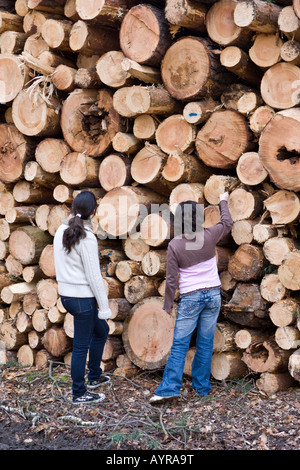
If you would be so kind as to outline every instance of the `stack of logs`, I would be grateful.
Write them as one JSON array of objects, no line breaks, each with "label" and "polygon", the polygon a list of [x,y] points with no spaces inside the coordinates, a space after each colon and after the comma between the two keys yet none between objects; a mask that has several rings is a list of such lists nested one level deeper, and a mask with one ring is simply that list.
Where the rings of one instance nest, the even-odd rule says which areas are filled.
[{"label": "stack of logs", "polygon": [[[219,221],[219,194],[229,190],[229,207],[234,223],[230,235],[223,239],[216,251],[222,287],[222,308],[215,335],[211,375],[217,380],[230,380],[254,373],[259,388],[268,394],[300,384],[300,247],[297,241],[299,229],[300,153],[300,0],[279,0],[275,3],[261,0],[150,0],[145,5],[136,0],[0,0],[0,276],[1,298],[0,323],[0,363],[16,358],[20,364],[42,366],[50,359],[69,362],[72,349],[73,319],[62,307],[57,290],[53,257],[53,237],[62,220],[69,214],[73,198],[83,189],[94,191],[98,201],[98,211],[92,222],[98,239],[101,267],[113,315],[108,321],[110,332],[103,356],[102,370],[133,377],[141,369],[156,369],[164,366],[170,351],[176,313],[176,302],[171,316],[163,311],[167,245],[174,232],[172,217],[179,202],[194,199],[205,206],[205,226],[211,226]],[[184,372],[189,375],[195,350],[193,337]]]}]

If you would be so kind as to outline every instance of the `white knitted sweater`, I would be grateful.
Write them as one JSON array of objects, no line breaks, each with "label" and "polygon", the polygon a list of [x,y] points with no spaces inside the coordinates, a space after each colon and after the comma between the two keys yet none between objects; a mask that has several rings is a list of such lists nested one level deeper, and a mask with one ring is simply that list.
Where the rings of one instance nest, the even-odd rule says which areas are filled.
[{"label": "white knitted sweater", "polygon": [[97,240],[92,230],[91,224],[85,220],[84,223],[86,233],[86,237],[73,247],[69,254],[65,251],[62,241],[64,232],[68,227],[68,219],[66,219],[57,230],[54,237],[54,258],[55,262],[56,278],[58,285],[58,293],[63,296],[76,297],[95,297],[99,308],[98,314],[99,318],[105,319],[111,317],[111,312],[100,269],[100,265]]}]

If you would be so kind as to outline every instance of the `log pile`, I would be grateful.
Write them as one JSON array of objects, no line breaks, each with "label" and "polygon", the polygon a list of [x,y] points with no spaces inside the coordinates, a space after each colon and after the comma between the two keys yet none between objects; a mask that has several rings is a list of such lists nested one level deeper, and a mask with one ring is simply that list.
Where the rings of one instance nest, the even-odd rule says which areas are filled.
[{"label": "log pile", "polygon": [[[58,295],[53,258],[53,238],[60,223],[69,213],[73,198],[85,187],[94,192],[98,201],[98,211],[92,222],[98,239],[101,267],[113,315],[108,321],[110,332],[103,356],[102,368],[121,375],[133,376],[141,369],[155,369],[165,365],[171,346],[176,313],[176,301],[171,317],[162,310],[165,283],[167,245],[174,232],[172,216],[180,201],[195,200],[205,206],[205,226],[211,226],[219,220],[219,194],[229,190],[229,208],[234,222],[231,234],[221,241],[216,251],[222,286],[222,309],[215,334],[212,375],[217,380],[240,378],[250,373],[257,374],[257,386],[268,394],[299,384],[300,378],[300,301],[299,246],[300,137],[300,5],[298,0],[281,0],[271,3],[260,0],[174,0],[141,2],[137,0],[105,0],[90,2],[83,0],[18,0],[0,2],[0,285],[1,289],[0,330],[0,359],[2,363],[14,358],[21,364],[44,366],[51,357],[69,362],[72,349],[73,319],[63,308]],[[189,375],[195,350],[192,342],[184,370]]]}]

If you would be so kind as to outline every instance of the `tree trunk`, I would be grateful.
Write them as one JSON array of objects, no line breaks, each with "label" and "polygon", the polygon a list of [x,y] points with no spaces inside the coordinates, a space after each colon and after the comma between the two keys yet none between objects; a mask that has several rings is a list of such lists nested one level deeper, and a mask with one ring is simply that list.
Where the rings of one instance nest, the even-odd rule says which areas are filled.
[{"label": "tree trunk", "polygon": [[39,163],[35,161],[31,161],[26,164],[24,171],[24,176],[25,180],[47,188],[52,189],[61,181],[58,175],[51,173],[45,172],[39,164]]},{"label": "tree trunk", "polygon": [[70,93],[71,92],[76,88],[75,80],[77,69],[72,68],[64,64],[60,64],[55,70],[52,76],[52,82],[55,87],[59,90]]},{"label": "tree trunk", "polygon": [[255,279],[261,275],[262,270],[266,263],[264,258],[262,248],[251,244],[244,244],[239,246],[230,259],[228,265],[228,270],[231,275],[236,279],[240,281],[249,281]]},{"label": "tree trunk", "polygon": [[42,334],[39,333],[34,330],[31,330],[28,334],[28,343],[32,350],[33,349],[39,350],[43,347],[42,342]]},{"label": "tree trunk", "polygon": [[134,237],[130,237],[130,236],[123,240],[123,248],[126,255],[129,259],[136,261],[141,261],[146,253],[150,250],[150,246],[145,243],[142,239],[140,235],[140,232],[137,232]]},{"label": "tree trunk", "polygon": [[130,169],[131,167],[131,159],[125,155],[117,153],[112,153],[103,159],[100,165],[99,170],[99,181],[102,187],[105,191],[109,191],[117,187],[126,186],[131,184],[132,180]]},{"label": "tree trunk", "polygon": [[206,24],[208,36],[216,43],[222,46],[231,46],[235,45],[242,48],[249,47],[249,43],[253,34],[248,28],[241,27],[236,24],[234,20],[234,13],[238,2],[231,0],[221,0],[213,4],[206,15]]},{"label": "tree trunk", "polygon": [[140,140],[136,138],[133,134],[125,132],[118,132],[114,137],[112,141],[112,145],[114,150],[117,152],[123,153],[128,155],[137,153],[141,148],[143,144]]},{"label": "tree trunk", "polygon": [[205,6],[191,0],[177,1],[179,0],[167,0],[165,8],[165,16],[169,23],[180,28],[185,28],[202,33],[206,33],[205,18],[208,9],[209,8]]},{"label": "tree trunk", "polygon": [[228,207],[233,221],[248,219],[254,219],[262,213],[263,202],[264,196],[255,190],[251,191],[241,187],[233,190],[230,194],[228,202]]},{"label": "tree trunk", "polygon": [[26,282],[23,282],[19,283],[13,284],[3,288],[1,291],[1,298],[4,303],[9,304],[22,300],[25,294],[35,292],[35,288],[36,288],[35,284],[27,284]]},{"label": "tree trunk", "polygon": [[211,376],[217,380],[225,380],[238,379],[244,377],[247,373],[247,368],[242,360],[240,351],[230,351],[228,352],[214,353],[212,357],[211,370]]},{"label": "tree trunk", "polygon": [[213,46],[211,42],[205,38],[189,37],[182,37],[172,44],[168,49],[164,56],[161,66],[161,75],[165,87],[172,97],[178,100],[189,101],[205,98],[210,95],[213,99],[217,99],[232,79],[231,73],[224,70],[213,51]]},{"label": "tree trunk", "polygon": [[265,34],[261,33],[261,34],[256,35],[252,45],[249,49],[249,56],[253,63],[264,70],[280,62],[281,58],[281,49],[284,43],[282,39],[276,34]]},{"label": "tree trunk", "polygon": [[110,148],[112,139],[116,133],[123,130],[123,124],[121,119],[117,112],[113,109],[112,95],[111,91],[106,89],[98,90],[85,90],[77,89],[70,94],[63,104],[61,120],[61,126],[64,137],[68,145],[75,151],[81,153],[85,153],[92,157],[96,157],[100,156]]},{"label": "tree trunk", "polygon": [[58,49],[64,52],[71,52],[69,41],[69,36],[73,25],[72,21],[64,20],[51,19],[47,19],[43,25],[41,29],[41,33],[43,38],[51,49]]},{"label": "tree trunk", "polygon": [[150,114],[169,115],[179,110],[178,104],[170,95],[168,91],[162,87],[149,87],[138,85],[130,87],[124,87],[116,91],[113,98],[113,105],[115,109],[121,116],[128,117],[134,117],[143,114]]},{"label": "tree trunk", "polygon": [[133,79],[137,79],[144,83],[159,84],[162,82],[161,76],[159,68],[139,64],[139,63],[124,56],[124,58],[121,63],[121,68],[122,66],[123,71],[130,75]]},{"label": "tree trunk", "polygon": [[90,89],[99,89],[102,83],[97,72],[95,67],[90,67],[92,68],[80,68],[76,71],[75,78],[75,86],[79,88]]},{"label": "tree trunk", "polygon": [[268,173],[263,166],[259,156],[258,152],[246,152],[240,157],[237,163],[236,169],[237,175],[240,181],[246,185],[255,186],[261,183],[267,179]]},{"label": "tree trunk", "polygon": [[161,249],[163,250],[150,250],[143,258],[141,264],[142,270],[145,275],[150,276],[165,276],[166,272],[167,254],[167,250]]},{"label": "tree trunk", "polygon": [[6,31],[10,31],[23,32],[23,20],[20,16],[13,13],[6,12],[4,11],[0,11],[0,34],[1,34]]},{"label": "tree trunk", "polygon": [[234,222],[231,230],[231,234],[233,239],[237,245],[241,245],[245,243],[250,244],[253,242],[254,238],[253,234],[253,230],[257,223],[258,223],[258,219],[251,220],[249,219],[245,219],[243,220],[239,220]]},{"label": "tree trunk", "polygon": [[170,195],[169,204],[171,212],[174,214],[178,205],[182,202],[188,201],[192,200],[200,204],[204,204],[204,185],[200,183],[181,183],[175,187],[172,191]]},{"label": "tree trunk", "polygon": [[42,308],[43,309],[48,310],[55,305],[56,305],[58,298],[58,293],[57,282],[53,279],[41,279],[37,284],[36,289],[39,301]]},{"label": "tree trunk", "polygon": [[99,25],[106,24],[117,27],[123,19],[128,7],[129,8],[139,2],[132,0],[128,1],[122,0],[98,0],[90,4],[83,0],[76,0],[76,11],[80,18],[86,21],[91,21]]},{"label": "tree trunk", "polygon": [[282,283],[287,289],[294,290],[300,290],[300,276],[298,267],[300,259],[300,250],[295,250],[288,253],[286,257],[278,269],[278,274],[279,278]]},{"label": "tree trunk", "polygon": [[185,104],[183,111],[183,116],[188,123],[193,124],[200,124],[206,122],[210,115],[215,111],[221,106],[219,102],[213,100],[213,99],[209,97],[200,101],[192,101]]},{"label": "tree trunk", "polygon": [[286,370],[288,363],[290,352],[282,349],[278,346],[274,340],[271,339],[266,341],[262,342],[255,343],[245,350],[243,354],[243,360],[248,367],[253,371],[257,373],[271,372],[280,372]]},{"label": "tree trunk", "polygon": [[31,316],[38,307],[39,309],[39,305],[37,295],[36,293],[29,293],[24,295],[22,305],[23,310],[27,315]]},{"label": "tree trunk", "polygon": [[130,313],[126,318],[124,322],[124,328],[122,336],[124,347],[127,354],[130,359],[134,364],[143,369],[150,370],[156,369],[165,365],[171,348],[175,323],[175,312],[173,311],[172,315],[167,314],[163,309],[163,299],[160,297],[150,297],[141,301],[133,307]]},{"label": "tree trunk", "polygon": [[289,372],[293,378],[299,382],[300,382],[300,348],[291,354],[291,355],[289,359],[288,368]]},{"label": "tree trunk", "polygon": [[299,192],[300,187],[298,178],[300,165],[298,161],[299,147],[297,142],[294,138],[300,128],[300,123],[295,119],[277,113],[270,122],[266,126],[261,134],[259,141],[259,153],[262,164],[268,172],[271,179],[278,188]]},{"label": "tree trunk", "polygon": [[107,277],[103,278],[104,285],[107,296],[109,299],[114,298],[120,298],[124,296],[124,285],[122,282],[115,278],[111,277]]},{"label": "tree trunk", "polygon": [[133,129],[133,133],[137,139],[145,141],[154,142],[155,142],[155,133],[158,126],[158,120],[154,117],[147,114],[142,114],[144,115],[137,116],[134,120]]},{"label": "tree trunk", "polygon": [[119,38],[117,32],[111,29],[103,27],[97,28],[89,25],[83,21],[80,20],[73,24],[70,32],[69,41],[69,46],[74,53],[81,53],[87,56],[97,55],[100,56],[111,50],[119,50]]},{"label": "tree trunk", "polygon": [[20,54],[23,50],[26,39],[26,34],[22,32],[9,31],[5,31],[7,32],[2,33],[1,38],[0,45],[1,43],[1,54]]},{"label": "tree trunk", "polygon": [[275,333],[275,340],[278,345],[281,349],[286,350],[297,349],[300,345],[300,332],[297,328],[297,327],[290,325],[292,326],[288,326],[278,327]]},{"label": "tree trunk", "polygon": [[19,348],[17,355],[18,364],[25,367],[28,366],[30,367],[34,365],[35,359],[36,351],[32,350],[29,345],[24,345]]},{"label": "tree trunk", "polygon": [[217,322],[216,329],[214,334],[213,351],[215,352],[219,352],[232,351],[236,349],[235,338],[236,333],[239,331],[239,327],[229,322]]},{"label": "tree trunk", "polygon": [[202,182],[206,184],[204,184],[204,194],[206,201],[210,204],[215,205],[219,204],[220,200],[219,198],[222,193],[229,191],[238,183],[238,179],[236,177],[227,175],[218,175],[214,174]]},{"label": "tree trunk", "polygon": [[38,262],[41,254],[46,244],[50,243],[51,239],[50,235],[40,230],[39,228],[30,225],[28,226],[24,226],[19,228],[12,233],[9,240],[9,249],[11,254],[24,265],[28,265],[33,264]]},{"label": "tree trunk", "polygon": [[[299,104],[300,100],[299,94],[300,82],[300,73],[299,69],[296,65],[284,62],[281,62],[267,69],[261,81],[261,95],[265,103],[266,104],[273,108],[280,109],[287,109]],[[282,129],[283,123],[281,123],[281,129]],[[284,131],[283,129],[282,131],[283,136]]]},{"label": "tree trunk", "polygon": [[92,157],[85,155],[85,153],[71,152],[63,158],[60,167],[60,174],[62,181],[71,186],[76,186],[95,187],[99,185],[99,181],[98,177],[99,171],[100,161]]},{"label": "tree trunk", "polygon": [[263,244],[273,237],[274,237],[278,234],[276,227],[270,224],[266,224],[258,223],[253,227],[253,236],[255,241],[261,244]]},{"label": "tree trunk", "polygon": [[226,109],[231,109],[237,111],[242,114],[247,115],[252,112],[263,103],[260,94],[254,89],[248,86],[241,84],[233,83],[227,90],[222,93],[221,98],[222,103]]},{"label": "tree trunk", "polygon": [[270,214],[273,224],[282,225],[291,223],[296,220],[300,212],[300,201],[296,193],[292,191],[281,190],[276,192],[268,198],[264,200],[264,205],[267,210]]},{"label": "tree trunk", "polygon": [[36,185],[32,183],[22,180],[21,180],[14,186],[13,193],[14,198],[17,203],[28,204],[49,203],[54,202],[52,189]]},{"label": "tree trunk", "polygon": [[68,217],[70,213],[70,210],[67,206],[63,205],[56,205],[51,208],[48,216],[47,225],[47,229],[50,234],[50,235],[54,236],[59,226],[61,225],[62,221]]},{"label": "tree trunk", "polygon": [[33,151],[34,153],[34,146],[29,139],[25,136],[16,128],[14,124],[0,124],[0,181],[6,184],[17,182],[23,175],[24,169],[27,162],[32,156]]},{"label": "tree trunk", "polygon": [[283,237],[278,237],[274,236],[276,237],[271,238],[264,243],[263,249],[264,255],[271,264],[274,265],[280,266],[288,253],[294,249],[294,243],[291,238]]},{"label": "tree trunk", "polygon": [[152,204],[161,204],[165,202],[165,198],[147,188],[143,187],[123,186],[123,187],[114,189],[110,191],[103,197],[98,206],[99,224],[101,229],[106,233],[114,237],[123,237],[127,234],[136,229],[141,220],[141,216],[145,218]]},{"label": "tree trunk", "polygon": [[[152,213],[145,217],[141,224],[140,229],[141,237],[144,241],[147,244],[154,247],[165,247],[174,235],[174,224],[172,215],[168,209],[165,210],[158,213]],[[144,256],[149,255],[149,252]],[[150,257],[153,258],[153,255]]]},{"label": "tree trunk", "polygon": [[12,115],[15,126],[24,134],[30,136],[37,136],[41,137],[50,136],[57,136],[60,132],[60,115],[57,111],[59,104],[59,100],[52,98],[46,102],[42,97],[41,93],[38,89],[32,94],[28,92],[28,90],[23,89],[13,101],[12,110]]},{"label": "tree trunk", "polygon": [[1,325],[1,332],[2,340],[4,343],[7,350],[18,350],[22,345],[26,343],[27,335],[26,333],[20,333],[14,325],[13,327],[13,323],[9,321],[7,321]]},{"label": "tree trunk", "polygon": [[263,74],[261,69],[250,59],[248,54],[240,48],[236,46],[228,46],[221,52],[220,59],[221,64],[229,71],[233,73],[242,80],[254,86],[259,87],[261,79]]},{"label": "tree trunk", "polygon": [[63,9],[65,2],[65,0],[27,0],[27,4],[29,9],[35,9],[43,11],[48,11],[53,14],[63,14],[64,9]]},{"label": "tree trunk", "polygon": [[298,40],[300,39],[300,21],[296,14],[292,5],[287,6],[282,8],[278,17],[278,27],[281,32],[287,37],[292,38]]},{"label": "tree trunk", "polygon": [[45,309],[36,309],[32,316],[32,323],[33,327],[37,332],[41,333],[45,331],[51,326],[51,322],[49,318],[48,317],[48,311]]},{"label": "tree trunk", "polygon": [[283,299],[277,301],[272,304],[269,310],[269,315],[271,319],[273,324],[279,327],[283,327],[291,325],[295,323],[300,313],[300,306],[299,301],[291,297]]},{"label": "tree trunk", "polygon": [[150,5],[139,4],[131,8],[125,16],[122,22],[120,30],[120,46],[125,56],[141,64],[145,64],[158,66],[163,58],[167,49],[171,43],[171,36],[169,30],[168,23],[163,12],[159,9]]},{"label": "tree trunk", "polygon": [[278,26],[278,18],[282,8],[278,5],[265,2],[261,0],[243,0],[238,2],[234,11],[234,21],[237,26],[250,29],[256,32],[269,33],[276,33]]},{"label": "tree trunk", "polygon": [[125,58],[124,54],[118,50],[110,50],[104,54],[100,57],[96,64],[96,69],[97,75],[100,81],[104,84],[113,88],[119,88],[125,86],[130,85],[131,80],[131,76],[129,72],[125,70],[122,66],[122,62]]},{"label": "tree trunk", "polygon": [[[129,314],[131,307],[132,309],[132,304],[128,302],[128,300],[124,298],[116,298],[114,299],[109,299],[109,306],[111,310],[112,314],[111,320],[112,319],[118,321],[124,321],[128,314]],[[123,268],[122,270],[122,274],[124,274]],[[118,264],[122,264],[123,262],[122,261]],[[121,280],[123,279],[119,279],[123,282],[127,282]],[[125,277],[127,277],[126,274]]]},{"label": "tree trunk", "polygon": [[136,304],[140,301],[144,299],[149,297],[158,295],[158,289],[161,279],[140,275],[136,275],[138,276],[133,276],[130,280],[125,283],[124,290],[124,295],[128,302],[132,304]]},{"label": "tree trunk", "polygon": [[281,45],[280,53],[282,60],[288,63],[295,64],[293,65],[299,66],[300,62],[300,44],[298,41],[294,40],[290,40],[285,42]]},{"label": "tree trunk", "polygon": [[251,137],[245,117],[236,111],[232,110],[220,110],[213,113],[208,120],[200,130],[197,135],[195,144],[198,157],[207,165],[213,167],[226,169],[235,166],[238,160],[242,154],[250,150],[252,146]]},{"label": "tree trunk", "polygon": [[278,373],[270,373],[266,372],[261,374],[258,380],[256,380],[256,385],[259,390],[266,393],[266,394],[271,396],[280,391],[286,390],[295,385],[295,381],[288,372]]},{"label": "tree trunk", "polygon": [[286,290],[279,278],[278,274],[272,273],[265,275],[262,280],[260,284],[260,288],[262,297],[267,301],[272,303],[283,299],[286,294]]},{"label": "tree trunk", "polygon": [[36,148],[35,155],[35,159],[40,165],[43,170],[49,173],[58,173],[60,169],[61,162],[66,155],[71,152],[70,148],[63,139],[46,138],[39,143]]},{"label": "tree trunk", "polygon": [[224,305],[224,314],[226,319],[232,321],[245,327],[254,328],[262,328],[269,327],[271,323],[268,314],[266,307],[266,302],[261,295],[259,285],[247,283],[238,283],[230,301]]},{"label": "tree trunk", "polygon": [[161,151],[157,145],[147,144],[136,154],[132,161],[131,168],[131,175],[134,181],[143,185],[158,193],[168,196],[175,185],[167,181],[162,177],[162,172],[166,163],[167,155]]},{"label": "tree trunk", "polygon": [[56,273],[55,271],[54,256],[54,251],[53,244],[49,244],[44,247],[39,259],[39,266],[42,271],[45,275],[47,277],[49,277],[54,278]]},{"label": "tree trunk", "polygon": [[133,276],[138,275],[142,275],[143,273],[141,266],[141,263],[133,260],[123,260],[118,262],[115,273],[117,278],[122,282],[124,283],[130,280]]},{"label": "tree trunk", "polygon": [[61,357],[69,351],[71,347],[71,340],[67,336],[63,328],[58,328],[60,327],[53,326],[46,331],[43,337],[43,344],[45,348],[52,356],[57,357]]},{"label": "tree trunk", "polygon": [[266,126],[274,116],[275,115],[275,111],[271,108],[268,106],[259,106],[253,113],[250,117],[249,120],[249,125],[252,132],[257,136],[259,136],[262,132]]},{"label": "tree trunk", "polygon": [[157,144],[163,151],[169,155],[175,152],[179,153],[182,152],[187,152],[191,149],[194,144],[195,139],[196,135],[196,130],[194,126],[186,121],[182,115],[177,114],[173,114],[161,122],[158,127],[156,133],[156,140]]},{"label": "tree trunk", "polygon": [[265,340],[269,337],[269,333],[268,331],[252,329],[241,329],[236,332],[234,340],[236,345],[239,349],[246,349],[252,345],[253,343],[266,341]]}]

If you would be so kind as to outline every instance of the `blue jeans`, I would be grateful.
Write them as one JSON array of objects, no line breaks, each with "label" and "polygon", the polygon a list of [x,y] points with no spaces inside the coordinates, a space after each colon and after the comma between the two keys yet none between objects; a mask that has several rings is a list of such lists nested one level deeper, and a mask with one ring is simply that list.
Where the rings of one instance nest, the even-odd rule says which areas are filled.
[{"label": "blue jeans", "polygon": [[192,365],[192,385],[195,391],[201,396],[207,395],[211,390],[210,378],[213,347],[214,334],[221,305],[221,297],[219,288],[199,291],[180,297],[175,325],[173,341],[169,358],[165,367],[162,382],[156,390],[156,395],[161,396],[180,396],[180,389],[181,387],[186,355],[189,348],[192,335],[197,326],[196,347],[196,351]]},{"label": "blue jeans", "polygon": [[65,308],[74,318],[74,331],[73,348],[71,362],[72,392],[74,398],[82,396],[86,392],[85,379],[85,375],[87,355],[89,350],[88,375],[88,380],[97,380],[101,376],[102,371],[100,366],[103,352],[109,329],[107,322],[98,318],[98,312],[97,303],[95,298],[77,298],[61,296],[62,303]]}]

